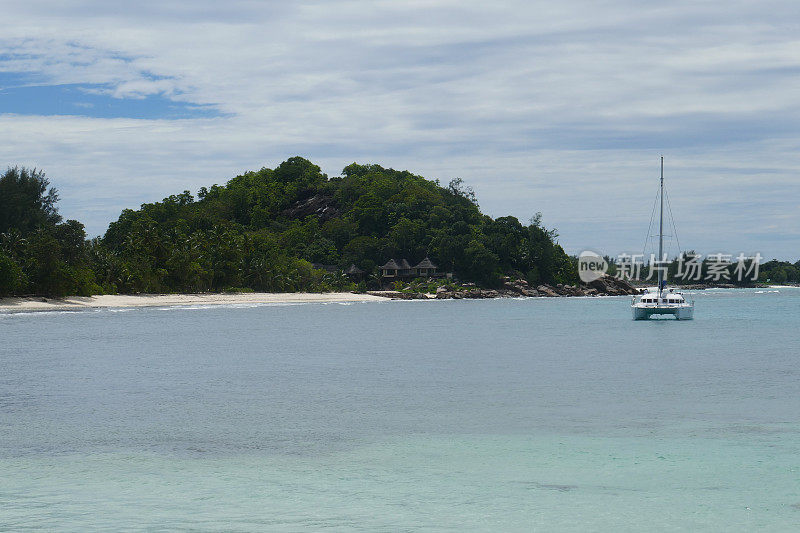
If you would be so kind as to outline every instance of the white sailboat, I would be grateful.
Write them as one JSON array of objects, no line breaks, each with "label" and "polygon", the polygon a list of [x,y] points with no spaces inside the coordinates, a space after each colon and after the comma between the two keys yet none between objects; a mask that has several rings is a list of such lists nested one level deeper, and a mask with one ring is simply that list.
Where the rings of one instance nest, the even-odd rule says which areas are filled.
[{"label": "white sailboat", "polygon": [[[689,302],[685,299],[681,292],[666,288],[666,282],[663,269],[658,268],[658,286],[654,288],[647,288],[644,293],[633,297],[631,307],[634,320],[645,320],[657,315],[673,315],[678,320],[689,320],[693,319],[694,301]],[[658,255],[660,261],[663,257],[663,218],[664,194],[663,155],[661,161],[660,192],[659,250]]]}]

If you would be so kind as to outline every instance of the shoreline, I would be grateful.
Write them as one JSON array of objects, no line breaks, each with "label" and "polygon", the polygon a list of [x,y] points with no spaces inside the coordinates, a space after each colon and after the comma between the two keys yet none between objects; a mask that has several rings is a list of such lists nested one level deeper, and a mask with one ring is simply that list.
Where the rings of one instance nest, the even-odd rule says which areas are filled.
[{"label": "shoreline", "polygon": [[86,309],[151,307],[193,305],[205,305],[311,303],[333,303],[387,301],[385,297],[375,295],[344,292],[335,293],[257,293],[157,294],[129,295],[98,295],[87,297],[68,297],[62,298],[26,297],[4,298],[0,299],[0,312],[27,311],[70,311]]},{"label": "shoreline", "polygon": [[[0,313],[40,311],[74,311],[84,309],[124,308],[200,305],[237,305],[260,304],[373,302],[379,301],[416,299],[427,300],[442,299],[442,295],[432,294],[403,293],[396,291],[370,291],[366,293],[337,292],[325,293],[216,293],[170,294],[110,295],[98,295],[87,297],[48,298],[35,296],[0,298]],[[542,294],[535,296],[516,294],[501,295],[494,291],[489,295],[483,295],[481,290],[473,294],[448,295],[447,299],[475,299],[513,297],[580,297],[579,295],[561,294]],[[749,288],[796,289],[800,287],[793,285],[764,285],[766,286]],[[710,286],[692,290],[701,290],[713,288],[730,288]],[[599,294],[585,297],[610,296],[622,296]]]}]

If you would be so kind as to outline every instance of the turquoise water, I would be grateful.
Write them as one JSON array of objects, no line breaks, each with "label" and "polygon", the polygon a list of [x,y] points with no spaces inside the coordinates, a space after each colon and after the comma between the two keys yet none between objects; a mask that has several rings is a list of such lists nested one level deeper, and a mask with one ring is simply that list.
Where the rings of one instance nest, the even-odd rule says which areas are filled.
[{"label": "turquoise water", "polygon": [[297,531],[567,531],[796,530],[800,516],[800,289],[726,290],[697,292],[696,320],[633,322],[626,298],[498,300],[159,308],[55,313],[0,314],[0,530]]}]

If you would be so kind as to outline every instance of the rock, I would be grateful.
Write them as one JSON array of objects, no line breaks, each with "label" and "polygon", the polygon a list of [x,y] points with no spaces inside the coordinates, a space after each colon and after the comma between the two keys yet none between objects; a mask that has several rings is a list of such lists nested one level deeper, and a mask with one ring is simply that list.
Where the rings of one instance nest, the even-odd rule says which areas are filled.
[{"label": "rock", "polygon": [[383,297],[394,299],[400,299],[402,294],[402,293],[395,291],[381,291],[379,292],[375,291],[374,294]]},{"label": "rock", "polygon": [[326,221],[341,214],[335,204],[335,200],[331,197],[318,194],[305,200],[297,202],[292,206],[281,213],[291,219],[300,219],[310,215],[316,215],[322,221]]},{"label": "rock", "polygon": [[639,293],[639,290],[634,287],[627,281],[620,278],[615,277],[607,276],[610,280],[622,294],[633,295]]},{"label": "rock", "polygon": [[613,283],[611,276],[605,276],[605,277],[595,280],[589,283],[589,286],[597,290],[598,294],[611,295],[619,295],[627,293],[619,288]]},{"label": "rock", "polygon": [[409,292],[391,291],[368,291],[367,294],[379,296],[394,299],[404,300],[421,299],[429,299],[426,295],[422,293]]},{"label": "rock", "polygon": [[483,298],[483,291],[478,288],[471,288],[468,290],[463,292],[462,295],[463,298],[472,299],[478,299]]},{"label": "rock", "polygon": [[409,300],[413,299],[417,300],[422,299],[427,299],[427,297],[424,293],[414,292],[410,292],[406,293],[402,293],[405,295],[404,299],[409,299]]},{"label": "rock", "polygon": [[640,292],[626,281],[618,278],[606,275],[602,278],[589,282],[588,285],[590,288],[595,290],[597,294],[610,295],[630,295],[637,294]]},{"label": "rock", "polygon": [[571,295],[570,291],[568,287],[563,285],[564,284],[558,284],[552,289],[560,296],[569,296]]},{"label": "rock", "polygon": [[588,283],[589,286],[595,290],[600,294],[607,294],[609,290],[608,286],[603,278],[599,278]]},{"label": "rock", "polygon": [[425,294],[417,292],[400,292],[397,297],[398,299],[409,300],[427,299],[427,296]]},{"label": "rock", "polygon": [[573,285],[567,285],[569,286],[565,286],[565,290],[567,291],[569,296],[579,297],[580,296],[584,296],[586,295],[584,291],[581,287]]},{"label": "rock", "polygon": [[522,287],[514,283],[510,282],[504,282],[502,286],[504,289],[519,293],[521,292],[522,288]]},{"label": "rock", "polygon": [[551,287],[545,284],[537,286],[537,290],[541,295],[549,297],[556,297],[560,295]]},{"label": "rock", "polygon": [[527,296],[531,296],[534,294],[531,294],[532,289],[530,289],[527,281],[520,279],[512,280],[514,281],[506,279],[508,280],[503,283],[503,288],[506,290],[511,291],[519,295]]}]

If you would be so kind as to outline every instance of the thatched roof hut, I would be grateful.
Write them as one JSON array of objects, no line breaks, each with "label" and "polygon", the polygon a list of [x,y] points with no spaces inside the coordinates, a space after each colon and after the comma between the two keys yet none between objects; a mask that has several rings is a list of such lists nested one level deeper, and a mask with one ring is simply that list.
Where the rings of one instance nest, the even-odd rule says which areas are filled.
[{"label": "thatched roof hut", "polygon": [[380,267],[378,267],[382,270],[400,270],[401,266],[397,264],[394,259],[390,259],[386,264]]},{"label": "thatched roof hut", "polygon": [[361,275],[365,272],[362,269],[358,268],[355,264],[351,264],[351,266],[346,269],[344,273],[349,276],[356,276]]},{"label": "thatched roof hut", "polygon": [[419,270],[420,269],[436,270],[437,266],[434,264],[432,262],[428,257],[425,257],[422,261],[412,268]]}]

